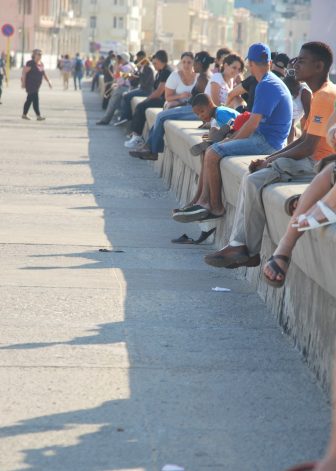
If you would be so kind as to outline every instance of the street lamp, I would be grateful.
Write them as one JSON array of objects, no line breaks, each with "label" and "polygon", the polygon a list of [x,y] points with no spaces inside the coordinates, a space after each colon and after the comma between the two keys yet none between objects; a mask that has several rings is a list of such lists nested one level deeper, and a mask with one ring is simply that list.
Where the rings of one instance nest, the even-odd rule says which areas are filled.
[{"label": "street lamp", "polygon": [[24,61],[25,43],[25,28],[26,10],[26,0],[22,0],[22,9],[23,7],[22,14],[22,34],[21,53],[21,67],[24,67]]}]

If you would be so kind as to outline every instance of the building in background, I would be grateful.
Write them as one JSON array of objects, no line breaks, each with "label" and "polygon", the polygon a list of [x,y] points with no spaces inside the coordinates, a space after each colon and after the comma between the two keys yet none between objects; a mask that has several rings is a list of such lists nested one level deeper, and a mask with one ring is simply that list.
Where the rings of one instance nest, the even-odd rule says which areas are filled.
[{"label": "building in background", "polygon": [[236,8],[234,11],[234,33],[233,48],[244,57],[246,56],[249,47],[252,43],[261,42],[268,43],[268,23],[262,19],[252,14],[250,10],[243,8]]},{"label": "building in background", "polygon": [[[15,29],[14,35],[12,39],[11,50],[16,59],[16,64],[21,67],[30,57],[31,51],[35,48],[40,48],[43,52],[43,61],[47,67],[55,67],[57,62],[57,56],[61,53],[68,53],[73,55],[80,49],[80,33],[87,21],[81,16],[81,0],[1,0],[1,12],[7,12],[1,15],[1,20],[5,23],[12,23]],[[0,38],[0,46],[1,50],[5,50],[5,42],[3,37]]]},{"label": "building in background", "polygon": [[132,52],[136,52],[140,49],[142,34],[142,19],[143,15],[142,0],[82,0],[82,13],[87,21],[86,26],[83,30],[81,36],[81,52],[88,53],[101,52],[105,53],[109,50],[113,50],[120,52],[127,50]]},{"label": "building in background", "polygon": [[[245,8],[249,10],[254,14],[268,23],[269,31],[269,43],[271,50],[279,52],[286,52],[291,58],[297,55],[301,45],[307,40],[310,28],[311,4],[311,0],[235,0],[235,6]],[[319,6],[322,10],[326,9],[326,1],[319,2]]]}]

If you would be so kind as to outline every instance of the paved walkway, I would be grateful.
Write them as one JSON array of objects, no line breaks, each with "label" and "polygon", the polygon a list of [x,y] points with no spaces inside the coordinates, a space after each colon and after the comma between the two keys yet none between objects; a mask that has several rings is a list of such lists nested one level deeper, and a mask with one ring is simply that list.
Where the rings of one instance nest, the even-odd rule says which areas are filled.
[{"label": "paved walkway", "polygon": [[[236,279],[234,272],[211,269],[201,260],[210,247],[174,246],[169,241],[187,230],[170,219],[170,210],[177,204],[147,163],[130,158],[123,148],[123,132],[113,127],[96,127],[95,122],[101,115],[98,96],[86,89],[82,92],[62,92],[58,78],[53,91],[44,86],[41,95],[42,111],[48,118],[45,123],[19,120],[24,96],[15,79],[5,92],[0,110],[1,223],[0,228],[1,269],[0,276],[0,400],[1,420],[0,441],[0,471],[159,471],[166,463],[177,463],[189,471],[279,471],[295,462],[321,455],[327,440],[329,413],[326,399],[302,360],[248,284]],[[231,287],[231,294],[210,291],[214,286]],[[189,235],[197,235],[197,226],[187,228]],[[103,247],[112,248],[113,252],[98,252]]]}]

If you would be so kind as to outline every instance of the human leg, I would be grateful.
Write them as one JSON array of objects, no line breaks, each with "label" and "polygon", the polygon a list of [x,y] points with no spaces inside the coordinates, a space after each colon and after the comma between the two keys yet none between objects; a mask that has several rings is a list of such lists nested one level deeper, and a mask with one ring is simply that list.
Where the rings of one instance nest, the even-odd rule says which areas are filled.
[{"label": "human leg", "polygon": [[23,116],[26,116],[28,113],[31,105],[33,101],[33,94],[28,92],[26,100],[24,104],[23,111]]},{"label": "human leg", "polygon": [[147,100],[138,104],[135,111],[132,121],[131,128],[132,132],[136,135],[141,136],[145,125],[146,120],[146,116],[145,114],[147,109],[152,107],[157,108],[162,107],[164,103],[162,98]]},{"label": "human leg", "polygon": [[1,104],[2,90],[3,80],[3,76],[4,75],[0,74],[0,102]]},{"label": "human leg", "polygon": [[41,116],[40,115],[39,100],[38,92],[36,92],[32,94],[32,102],[34,111],[37,117]]},{"label": "human leg", "polygon": [[146,97],[147,95],[148,94],[144,91],[140,89],[135,89],[123,95],[121,106],[121,120],[125,119],[130,120],[132,119],[132,114],[131,101],[133,97]]}]

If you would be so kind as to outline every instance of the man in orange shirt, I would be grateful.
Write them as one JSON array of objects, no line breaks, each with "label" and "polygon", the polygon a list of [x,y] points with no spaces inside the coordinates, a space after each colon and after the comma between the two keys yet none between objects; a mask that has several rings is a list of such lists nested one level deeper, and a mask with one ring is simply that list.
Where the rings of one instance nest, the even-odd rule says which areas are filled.
[{"label": "man in orange shirt", "polygon": [[313,93],[310,112],[305,129],[301,137],[283,149],[262,160],[251,161],[250,171],[245,174],[241,183],[235,217],[229,244],[219,251],[204,257],[207,264],[218,267],[233,268],[240,266],[256,266],[260,264],[260,251],[266,219],[262,199],[262,192],[265,186],[278,182],[300,181],[304,182],[311,181],[314,176],[314,166],[315,162],[333,152],[326,141],[328,121],[333,112],[336,99],[336,86],[329,81],[328,76],[333,60],[332,52],[328,45],[318,42],[311,42],[303,45],[294,65],[297,80],[306,82]]}]

